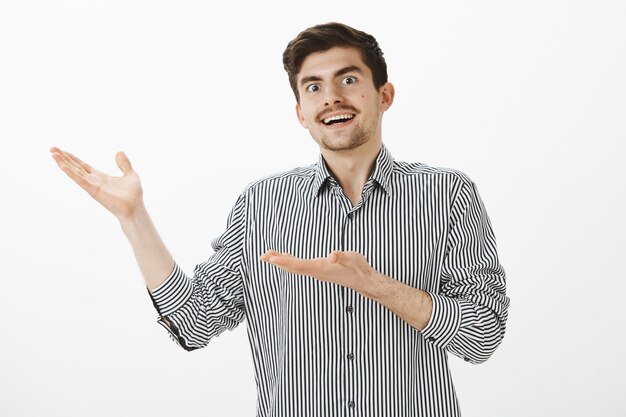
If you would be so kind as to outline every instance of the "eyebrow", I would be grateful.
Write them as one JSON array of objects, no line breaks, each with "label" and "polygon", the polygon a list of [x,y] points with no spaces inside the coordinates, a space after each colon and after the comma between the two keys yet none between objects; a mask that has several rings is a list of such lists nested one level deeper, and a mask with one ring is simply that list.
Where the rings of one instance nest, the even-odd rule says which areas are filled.
[{"label": "eyebrow", "polygon": [[[360,67],[353,65],[352,65],[339,69],[334,75],[335,78],[350,72],[355,72],[361,74],[363,73]],[[321,81],[322,79],[321,77],[314,75],[309,76],[301,78],[300,85],[302,86],[307,83],[313,81]]]}]

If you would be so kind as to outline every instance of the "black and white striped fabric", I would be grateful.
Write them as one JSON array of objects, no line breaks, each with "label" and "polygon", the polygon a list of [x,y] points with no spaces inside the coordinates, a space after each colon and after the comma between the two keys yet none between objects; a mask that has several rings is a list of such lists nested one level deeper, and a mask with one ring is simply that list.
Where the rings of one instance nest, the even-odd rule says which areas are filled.
[{"label": "black and white striped fabric", "polygon": [[[226,232],[213,241],[214,255],[197,266],[191,280],[177,265],[168,279],[151,293],[162,323],[183,348],[190,350],[205,346],[211,338],[247,319],[258,390],[257,416],[377,416],[460,416],[460,412],[447,362],[449,351],[472,363],[484,362],[494,351],[504,336],[509,301],[505,293],[505,274],[499,262],[491,225],[474,184],[461,172],[394,160],[383,144],[374,169],[363,190],[361,201],[354,208],[326,167],[321,155],[317,164],[268,177],[249,185],[238,199],[228,219]],[[324,257],[334,250],[355,251],[364,255],[375,269],[402,282],[431,293],[434,310],[428,326],[420,332],[380,304],[348,288],[302,276],[292,275],[259,260],[260,255],[270,248],[304,258]]]}]

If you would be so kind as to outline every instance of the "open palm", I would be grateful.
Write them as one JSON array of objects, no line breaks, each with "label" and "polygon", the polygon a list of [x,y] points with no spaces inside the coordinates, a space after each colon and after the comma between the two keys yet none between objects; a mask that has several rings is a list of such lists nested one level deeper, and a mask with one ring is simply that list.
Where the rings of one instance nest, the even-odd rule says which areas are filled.
[{"label": "open palm", "polygon": [[361,254],[357,252],[343,251],[333,251],[327,257],[310,259],[304,259],[298,258],[288,253],[281,253],[270,249],[259,258],[264,261],[275,265],[290,273],[302,275],[310,276],[322,281],[331,282],[358,290],[367,285],[372,276],[376,271],[370,266],[366,258]]},{"label": "open palm", "polygon": [[142,189],[139,177],[133,169],[126,155],[122,152],[116,153],[116,163],[123,173],[121,177],[110,176],[97,170],[70,153],[53,146],[50,150],[53,158],[61,169],[74,181],[97,201],[119,218],[129,217],[142,202]]}]

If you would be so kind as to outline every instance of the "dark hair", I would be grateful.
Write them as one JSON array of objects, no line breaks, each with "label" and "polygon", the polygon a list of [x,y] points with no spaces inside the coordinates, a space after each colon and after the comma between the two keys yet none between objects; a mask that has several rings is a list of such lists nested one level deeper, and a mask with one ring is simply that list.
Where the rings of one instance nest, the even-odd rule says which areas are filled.
[{"label": "dark hair", "polygon": [[288,75],[290,84],[297,100],[299,103],[299,95],[297,87],[297,76],[306,57],[313,53],[326,51],[334,47],[354,47],[360,50],[362,59],[372,73],[375,88],[379,88],[387,82],[387,69],[385,59],[376,39],[371,35],[340,23],[331,22],[314,26],[303,31],[290,41],[283,54],[283,65]]}]

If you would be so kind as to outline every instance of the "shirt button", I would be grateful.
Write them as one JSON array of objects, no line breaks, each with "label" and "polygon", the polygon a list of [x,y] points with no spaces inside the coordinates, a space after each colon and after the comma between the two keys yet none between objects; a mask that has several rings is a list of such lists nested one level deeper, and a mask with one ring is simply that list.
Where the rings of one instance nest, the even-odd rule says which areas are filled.
[{"label": "shirt button", "polygon": [[436,339],[432,336],[431,336],[426,339],[430,342],[435,342]]},{"label": "shirt button", "polygon": [[349,400],[348,405],[350,408],[354,408],[355,407],[355,403],[354,401],[350,401]]},{"label": "shirt button", "polygon": [[347,306],[346,308],[346,312],[348,313],[352,313],[353,311],[353,307],[351,306]]},{"label": "shirt button", "polygon": [[354,359],[354,355],[353,353],[349,353],[347,356],[348,360],[352,360]]},{"label": "shirt button", "polygon": [[347,217],[348,219],[352,219],[353,217],[353,213],[348,213]]}]

